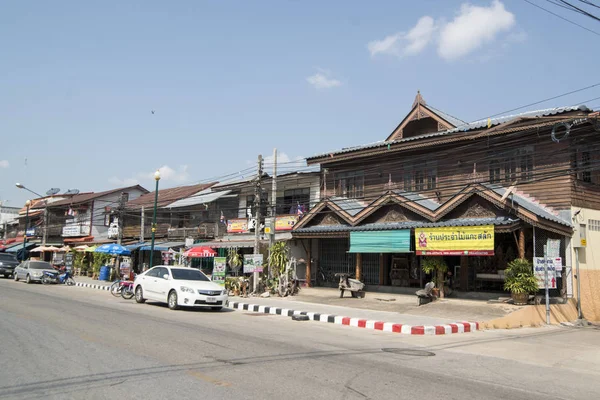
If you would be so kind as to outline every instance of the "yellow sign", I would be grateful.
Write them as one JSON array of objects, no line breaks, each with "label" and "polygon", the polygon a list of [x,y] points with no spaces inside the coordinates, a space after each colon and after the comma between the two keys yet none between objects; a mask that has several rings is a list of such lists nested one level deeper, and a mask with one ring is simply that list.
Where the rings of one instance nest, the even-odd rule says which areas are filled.
[{"label": "yellow sign", "polygon": [[228,221],[227,226],[227,232],[230,233],[240,233],[247,232],[248,230],[248,220],[246,219],[233,219]]},{"label": "yellow sign", "polygon": [[580,243],[582,247],[586,247],[587,245],[587,240],[585,239],[580,239]]},{"label": "yellow sign", "polygon": [[284,216],[276,217],[275,228],[276,231],[292,230],[294,226],[297,222],[299,218],[298,217],[297,215],[288,215]]},{"label": "yellow sign", "polygon": [[266,234],[270,234],[271,232],[271,228],[269,227],[265,227],[264,229],[264,233]]},{"label": "yellow sign", "polygon": [[494,225],[487,225],[483,226],[451,227],[429,228],[415,228],[415,247],[417,255],[458,255],[481,256],[494,254]]}]

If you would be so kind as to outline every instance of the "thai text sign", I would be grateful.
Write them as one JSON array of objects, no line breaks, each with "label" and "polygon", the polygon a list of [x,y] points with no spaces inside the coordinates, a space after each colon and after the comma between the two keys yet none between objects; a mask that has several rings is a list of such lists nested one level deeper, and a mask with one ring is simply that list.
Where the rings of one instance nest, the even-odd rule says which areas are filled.
[{"label": "thai text sign", "polygon": [[545,288],[545,269],[547,264],[548,270],[548,289],[557,289],[557,283],[556,279],[561,275],[562,269],[562,258],[560,257],[547,258],[541,257],[534,257],[534,273],[536,278],[538,282],[538,286],[541,290]]},{"label": "thai text sign", "polygon": [[494,255],[494,225],[487,225],[483,226],[451,227],[427,228],[415,228],[415,247],[417,255],[452,255],[481,256]]},{"label": "thai text sign", "polygon": [[298,220],[298,216],[296,215],[288,215],[284,216],[276,217],[275,228],[276,231],[279,231],[292,230],[294,226],[297,222]]},{"label": "thai text sign", "polygon": [[227,261],[226,257],[214,257],[214,265],[211,280],[216,283],[223,285],[225,283],[226,271],[226,261]]},{"label": "thai text sign", "polygon": [[248,220],[246,219],[232,219],[227,222],[227,232],[230,233],[240,233],[247,232],[248,230]]},{"label": "thai text sign", "polygon": [[250,255],[244,255],[244,259],[243,270],[244,273],[263,272],[263,254],[252,254]]}]

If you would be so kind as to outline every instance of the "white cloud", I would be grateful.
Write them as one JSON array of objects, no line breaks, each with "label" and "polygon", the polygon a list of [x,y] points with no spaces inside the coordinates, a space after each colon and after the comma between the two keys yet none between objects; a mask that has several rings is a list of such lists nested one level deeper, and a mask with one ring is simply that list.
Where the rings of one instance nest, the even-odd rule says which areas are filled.
[{"label": "white cloud", "polygon": [[514,26],[516,22],[514,14],[506,10],[503,3],[498,0],[494,0],[489,7],[476,6],[466,3],[461,6],[460,13],[456,16],[454,20],[447,24],[441,29],[438,50],[438,54],[443,58],[447,60],[454,60],[466,55],[483,46],[483,44],[493,41],[501,32],[509,31]]},{"label": "white cloud", "polygon": [[388,36],[381,40],[372,41],[366,45],[372,57],[378,54],[392,55],[399,56],[416,54],[422,51],[430,42],[436,30],[436,25],[434,19],[429,16],[422,16],[415,26],[407,33],[401,32]]},{"label": "white cloud", "polygon": [[[160,172],[161,177],[161,181],[171,181],[177,183],[181,183],[189,181],[188,165],[182,165],[176,170],[167,165],[164,165],[158,169]],[[139,174],[144,177],[154,179],[154,175],[156,171],[149,173]]]},{"label": "white cloud", "polygon": [[112,177],[107,181],[112,184],[125,187],[127,186],[131,186],[136,185],[140,183],[138,179],[132,178],[127,178],[121,179],[117,177]]},{"label": "white cloud", "polygon": [[338,80],[331,77],[331,72],[325,69],[317,68],[318,72],[306,78],[307,82],[317,89],[327,89],[340,86],[343,84]]},{"label": "white cloud", "polygon": [[0,168],[9,168],[10,165],[8,160],[0,160]]},{"label": "white cloud", "polygon": [[[429,44],[437,43],[437,52],[440,57],[449,61],[461,58],[481,48],[484,44],[494,42],[502,33],[509,32],[516,24],[515,15],[507,10],[502,2],[498,0],[493,0],[489,6],[477,6],[467,3],[463,3],[454,19],[447,23],[441,18],[436,21],[430,16],[424,16],[420,18],[415,26],[408,32],[399,32],[388,36],[381,40],[372,41],[366,45],[372,57],[380,54],[400,57],[418,54],[424,50]],[[523,32],[506,35],[505,43],[517,43],[526,40],[526,34]]]}]

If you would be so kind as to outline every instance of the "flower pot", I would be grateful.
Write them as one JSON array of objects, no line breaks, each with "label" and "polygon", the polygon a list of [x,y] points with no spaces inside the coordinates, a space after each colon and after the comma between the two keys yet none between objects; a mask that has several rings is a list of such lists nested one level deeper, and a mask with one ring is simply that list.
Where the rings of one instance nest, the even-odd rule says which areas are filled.
[{"label": "flower pot", "polygon": [[529,295],[528,293],[511,293],[511,296],[513,300],[513,303],[517,305],[525,305],[528,303]]}]

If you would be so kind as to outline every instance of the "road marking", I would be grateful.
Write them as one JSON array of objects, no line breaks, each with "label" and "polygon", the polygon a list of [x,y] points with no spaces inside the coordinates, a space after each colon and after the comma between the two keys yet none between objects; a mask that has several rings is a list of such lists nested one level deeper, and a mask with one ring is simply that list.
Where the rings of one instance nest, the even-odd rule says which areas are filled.
[{"label": "road marking", "polygon": [[204,374],[198,371],[191,370],[187,370],[187,374],[206,382],[210,383],[217,386],[226,387],[231,386],[231,382],[222,381]]}]

